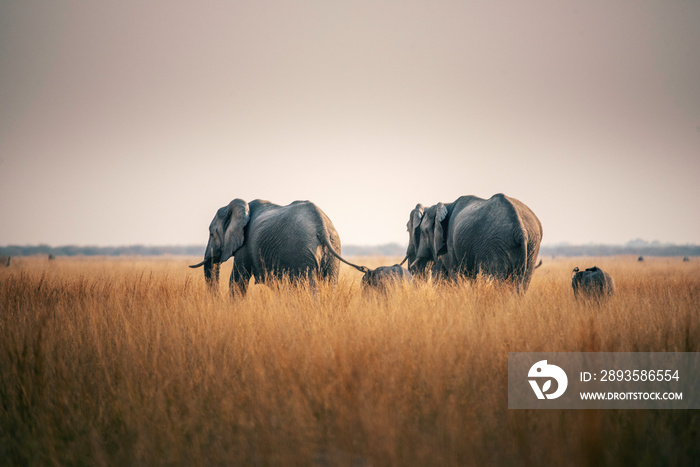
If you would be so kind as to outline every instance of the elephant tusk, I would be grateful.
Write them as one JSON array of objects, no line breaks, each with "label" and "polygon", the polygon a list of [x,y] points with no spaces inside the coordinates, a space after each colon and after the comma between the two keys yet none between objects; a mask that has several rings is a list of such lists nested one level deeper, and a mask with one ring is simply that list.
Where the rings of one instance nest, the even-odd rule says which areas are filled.
[{"label": "elephant tusk", "polygon": [[402,266],[408,259],[408,255],[406,255],[399,265],[400,266]]},{"label": "elephant tusk", "polygon": [[412,262],[409,266],[409,269],[415,268],[414,267],[418,262],[420,259],[421,258],[417,258],[416,260]]},{"label": "elephant tusk", "polygon": [[198,268],[204,265],[208,260],[206,259],[201,262],[195,265],[189,265],[190,268]]}]

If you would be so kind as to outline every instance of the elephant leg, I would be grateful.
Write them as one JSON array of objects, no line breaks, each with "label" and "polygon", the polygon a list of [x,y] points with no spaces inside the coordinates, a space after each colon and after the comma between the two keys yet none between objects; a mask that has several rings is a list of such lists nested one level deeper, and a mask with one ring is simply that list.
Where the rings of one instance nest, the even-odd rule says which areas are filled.
[{"label": "elephant leg", "polygon": [[340,261],[334,257],[330,254],[324,254],[324,255],[320,263],[319,273],[319,277],[329,281],[330,283],[334,285],[338,283],[340,266]]},{"label": "elephant leg", "polygon": [[306,273],[308,280],[310,290],[316,295],[319,277],[319,275],[318,271],[312,270],[307,270],[307,273]]},{"label": "elephant leg", "polygon": [[235,297],[238,291],[242,297],[246,295],[247,289],[250,279],[251,275],[248,271],[241,267],[236,267],[235,262],[230,278],[229,286],[232,297]]},{"label": "elephant leg", "polygon": [[306,268],[306,269],[289,273],[288,277],[291,285],[295,287],[302,287],[308,285],[310,290],[315,291],[318,281],[318,273],[312,268]]}]

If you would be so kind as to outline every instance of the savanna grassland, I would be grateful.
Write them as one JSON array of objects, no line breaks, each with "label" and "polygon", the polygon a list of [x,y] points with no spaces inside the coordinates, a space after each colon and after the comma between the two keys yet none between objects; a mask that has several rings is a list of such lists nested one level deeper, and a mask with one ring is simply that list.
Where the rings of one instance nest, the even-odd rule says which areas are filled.
[{"label": "savanna grassland", "polygon": [[[456,284],[416,283],[413,287],[397,286],[382,293],[362,291],[359,272],[344,267],[338,286],[322,284],[316,292],[286,283],[252,287],[246,298],[231,299],[222,281],[220,293],[214,295],[206,287],[200,270],[187,269],[188,259],[71,259],[15,258],[10,268],[0,268],[0,465],[541,465],[689,465],[700,460],[700,412],[688,410],[508,410],[507,405],[507,356],[510,351],[700,351],[700,260],[650,258],[639,264],[634,257],[549,259],[535,272],[529,292],[522,297],[486,280]],[[617,295],[601,305],[575,303],[570,285],[571,268],[595,265],[607,270],[616,280]],[[371,267],[395,263],[396,258],[351,258]],[[225,280],[231,265],[221,268]]]}]

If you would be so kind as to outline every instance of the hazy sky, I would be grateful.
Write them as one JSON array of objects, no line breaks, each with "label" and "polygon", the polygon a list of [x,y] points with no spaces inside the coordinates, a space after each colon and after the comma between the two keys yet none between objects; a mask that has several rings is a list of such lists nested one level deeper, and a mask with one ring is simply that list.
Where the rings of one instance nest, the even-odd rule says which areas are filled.
[{"label": "hazy sky", "polygon": [[0,0],[0,244],[101,245],[206,243],[208,225],[218,208],[235,198],[266,199],[283,205],[297,199],[311,199],[330,216],[344,244],[407,243],[406,222],[415,203],[449,202],[466,193],[486,197],[501,191],[528,204],[543,223],[545,243],[623,243],[634,238],[681,243],[700,241],[700,1],[466,1],[68,1]]}]

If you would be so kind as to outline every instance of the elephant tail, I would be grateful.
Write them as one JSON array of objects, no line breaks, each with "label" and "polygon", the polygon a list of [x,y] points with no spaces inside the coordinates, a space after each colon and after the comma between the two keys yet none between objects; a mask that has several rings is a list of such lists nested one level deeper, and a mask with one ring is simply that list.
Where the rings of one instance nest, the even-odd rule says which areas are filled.
[{"label": "elephant tail", "polygon": [[334,256],[342,262],[356,269],[361,272],[366,273],[370,271],[370,269],[364,266],[359,266],[352,263],[348,261],[341,257],[339,253],[337,253],[331,243],[327,233],[325,230],[322,230],[317,236],[321,244],[329,250],[333,256]]}]

